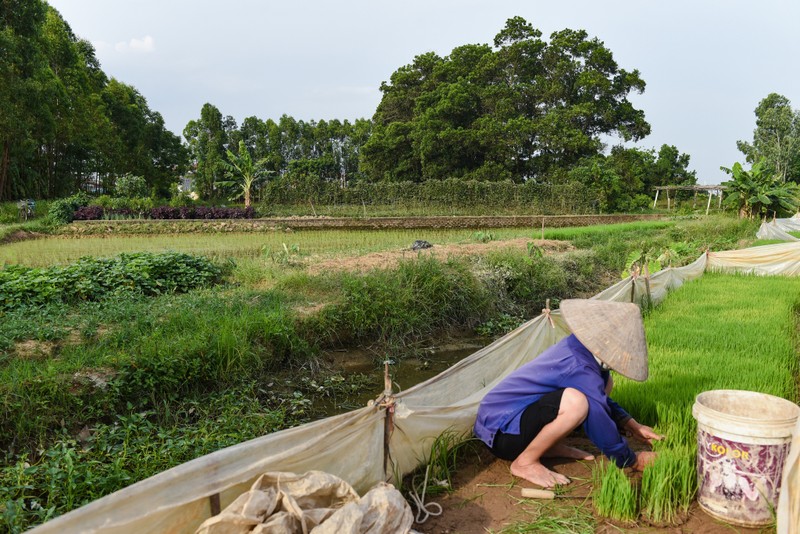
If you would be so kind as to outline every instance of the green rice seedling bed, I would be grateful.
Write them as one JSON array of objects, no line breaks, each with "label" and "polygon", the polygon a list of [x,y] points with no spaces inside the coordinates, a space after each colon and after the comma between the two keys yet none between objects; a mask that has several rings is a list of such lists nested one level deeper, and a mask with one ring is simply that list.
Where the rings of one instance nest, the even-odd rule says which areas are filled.
[{"label": "green rice seedling bed", "polygon": [[[671,294],[645,318],[649,353],[650,377],[645,383],[637,383],[619,377],[612,396],[638,420],[652,425],[667,438],[655,447],[660,452],[657,462],[645,470],[640,490],[639,511],[648,522],[660,524],[673,522],[687,511],[696,494],[696,424],[691,414],[694,399],[700,392],[718,389],[737,389],[761,392],[797,401],[798,351],[797,323],[800,306],[800,278],[707,274]],[[617,510],[615,504],[604,515],[623,517],[628,510]],[[616,488],[600,488],[599,494],[613,494],[622,490]],[[609,485],[620,481],[609,479]]]},{"label": "green rice seedling bed", "polygon": [[[0,247],[0,264],[17,264],[29,266],[45,266],[70,262],[84,256],[105,257],[133,251],[152,252],[174,251],[220,258],[248,258],[274,256],[287,249],[300,255],[355,255],[391,249],[409,248],[415,240],[422,239],[434,244],[459,243],[471,243],[485,241],[487,232],[479,232],[467,229],[411,229],[407,230],[315,230],[291,232],[272,231],[259,233],[175,234],[144,236],[89,237],[77,239],[69,239],[54,237],[7,244]],[[491,229],[491,239],[498,240],[526,237],[533,239],[537,237],[536,232],[529,228]]]}]

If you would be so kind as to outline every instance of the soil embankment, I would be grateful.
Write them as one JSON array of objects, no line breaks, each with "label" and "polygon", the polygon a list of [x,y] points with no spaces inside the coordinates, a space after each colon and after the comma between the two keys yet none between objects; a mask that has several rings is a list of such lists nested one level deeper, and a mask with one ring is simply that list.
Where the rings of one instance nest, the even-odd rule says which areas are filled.
[{"label": "soil embankment", "polygon": [[474,229],[529,227],[555,228],[631,222],[663,219],[664,215],[656,214],[637,215],[627,214],[607,215],[537,215],[515,216],[452,216],[406,217],[342,218],[318,217],[300,217],[230,220],[147,220],[139,219],[117,220],[77,221],[62,228],[60,234],[73,236],[107,234],[126,234],[206,232],[237,232],[281,230],[322,229],[422,229],[432,228],[453,229]]}]

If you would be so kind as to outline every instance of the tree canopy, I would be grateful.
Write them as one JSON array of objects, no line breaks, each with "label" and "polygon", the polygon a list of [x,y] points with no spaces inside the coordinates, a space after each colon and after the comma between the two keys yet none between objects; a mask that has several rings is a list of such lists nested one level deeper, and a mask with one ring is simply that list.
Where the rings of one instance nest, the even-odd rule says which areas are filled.
[{"label": "tree canopy", "polygon": [[[346,187],[358,181],[418,183],[433,180],[513,181],[552,184],[580,183],[592,190],[596,207],[605,211],[643,208],[651,186],[695,183],[695,173],[688,170],[689,156],[666,144],[657,151],[615,146],[607,153],[604,143],[615,137],[623,141],[639,141],[651,131],[643,113],[628,100],[631,93],[644,91],[645,84],[638,71],[621,69],[604,43],[583,30],[566,29],[552,33],[548,39],[521,17],[510,18],[491,43],[457,46],[445,58],[428,51],[395,71],[381,87],[383,97],[372,119],[303,121],[283,114],[278,120],[248,117],[240,124],[208,102],[183,131],[186,143],[166,129],[163,118],[135,88],[104,74],[90,42],[76,37],[65,20],[43,0],[0,0],[0,199],[61,197],[79,190],[112,191],[118,176],[143,176],[148,194],[166,196],[177,177],[187,170],[202,198],[224,198],[229,192],[222,185],[237,165],[258,162],[258,171],[310,192],[322,182]],[[791,179],[800,171],[800,159],[793,156],[799,121],[785,98],[772,94],[757,108],[758,124],[754,144],[741,144],[756,157],[773,158],[776,172]],[[245,197],[256,176],[238,170],[232,174],[241,179]]]},{"label": "tree canopy", "polygon": [[362,169],[372,180],[417,181],[455,177],[497,180],[510,178],[517,181],[545,178],[555,169],[568,168],[583,159],[601,154],[603,147],[601,135],[616,135],[626,141],[641,139],[651,131],[642,111],[635,108],[628,99],[630,92],[644,92],[645,83],[637,70],[629,71],[619,68],[610,50],[596,38],[590,38],[585,31],[567,29],[553,33],[547,42],[540,32],[519,16],[509,20],[494,40],[494,47],[487,44],[459,46],[444,58],[432,52],[417,56],[411,64],[401,67],[381,87],[383,97],[373,118],[373,134],[362,149]]},{"label": "tree canopy", "polygon": [[0,0],[0,200],[27,197],[53,197],[68,194],[90,182],[96,187],[110,188],[114,177],[128,173],[145,176],[150,188],[165,193],[174,176],[186,162],[186,154],[179,138],[166,129],[161,115],[148,108],[146,100],[134,88],[107,76],[102,70],[91,43],[76,37],[67,23],[57,11],[41,0]]},{"label": "tree canopy", "polygon": [[793,110],[790,101],[785,97],[776,93],[771,93],[761,101],[755,110],[756,120],[756,127],[753,134],[753,142],[737,141],[737,147],[745,156],[748,163],[755,164],[762,160],[766,170],[775,174],[780,181],[787,181],[800,182],[800,110]]}]

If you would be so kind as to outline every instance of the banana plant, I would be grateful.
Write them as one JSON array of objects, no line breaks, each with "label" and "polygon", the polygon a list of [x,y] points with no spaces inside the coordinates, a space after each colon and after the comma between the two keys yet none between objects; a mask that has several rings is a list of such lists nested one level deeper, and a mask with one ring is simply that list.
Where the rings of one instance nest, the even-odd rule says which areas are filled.
[{"label": "banana plant", "polygon": [[229,180],[215,182],[215,185],[222,186],[233,186],[240,189],[239,193],[230,198],[232,200],[244,197],[245,208],[249,208],[251,204],[251,193],[252,187],[262,180],[266,179],[272,172],[266,169],[267,159],[262,159],[256,162],[254,162],[244,141],[239,141],[239,147],[238,154],[234,154],[231,150],[227,150],[227,155],[228,161],[220,162]]},{"label": "banana plant", "polygon": [[661,270],[661,264],[659,258],[654,257],[654,253],[648,249],[642,249],[631,252],[626,259],[625,268],[622,273],[622,279],[626,278],[634,274],[644,273],[646,268],[649,274]]},{"label": "banana plant", "polygon": [[771,211],[784,210],[788,212],[796,212],[800,203],[800,185],[794,182],[783,182],[780,177],[767,168],[763,159],[754,164],[749,171],[745,170],[738,161],[731,168],[719,167],[732,176],[732,180],[722,183],[727,189],[726,204],[736,206],[740,218],[751,218],[765,216]]}]

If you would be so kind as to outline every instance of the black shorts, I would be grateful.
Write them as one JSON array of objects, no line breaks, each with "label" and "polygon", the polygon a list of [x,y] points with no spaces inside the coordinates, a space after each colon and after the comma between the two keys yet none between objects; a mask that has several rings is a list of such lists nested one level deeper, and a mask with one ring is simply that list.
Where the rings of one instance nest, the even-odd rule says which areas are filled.
[{"label": "black shorts", "polygon": [[520,421],[520,434],[506,434],[500,431],[496,433],[491,450],[495,456],[505,460],[513,461],[522,453],[544,427],[557,417],[564,388],[546,394],[531,404],[523,411]]}]

